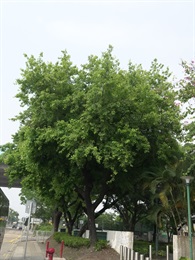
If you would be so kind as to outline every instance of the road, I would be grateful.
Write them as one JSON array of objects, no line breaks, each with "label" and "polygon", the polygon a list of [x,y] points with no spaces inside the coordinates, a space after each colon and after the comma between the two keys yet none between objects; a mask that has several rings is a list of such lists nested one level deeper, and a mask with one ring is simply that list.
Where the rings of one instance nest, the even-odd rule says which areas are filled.
[{"label": "road", "polygon": [[10,259],[17,245],[17,243],[20,239],[22,234],[22,231],[17,229],[7,228],[6,229],[5,233],[2,247],[0,253],[0,259],[5,260],[6,260]]}]

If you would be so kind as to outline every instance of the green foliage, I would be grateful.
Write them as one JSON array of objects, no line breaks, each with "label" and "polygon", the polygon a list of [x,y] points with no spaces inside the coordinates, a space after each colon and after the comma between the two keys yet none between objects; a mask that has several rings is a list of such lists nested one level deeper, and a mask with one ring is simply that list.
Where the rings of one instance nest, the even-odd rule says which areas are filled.
[{"label": "green foliage", "polygon": [[88,247],[90,246],[90,242],[89,239],[84,238],[80,237],[71,236],[65,233],[56,232],[55,234],[54,232],[53,238],[59,243],[61,243],[61,241],[64,241],[65,246],[76,248],[79,248],[85,246],[83,247]]},{"label": "green foliage", "polygon": [[[89,247],[90,243],[89,239],[84,238],[75,236],[71,236],[65,233],[56,232],[55,234],[54,232],[53,238],[59,243],[61,243],[61,241],[64,241],[64,244],[69,247],[76,248],[85,247]],[[95,250],[97,251],[101,251],[101,250],[109,247],[109,242],[104,240],[98,240],[95,245]]]},{"label": "green foliage", "polygon": [[182,67],[184,71],[184,75],[183,77],[178,83],[179,91],[178,89],[180,104],[180,106],[186,107],[183,110],[182,108],[185,119],[186,125],[184,122],[185,136],[185,141],[188,142],[194,143],[195,129],[195,123],[194,119],[195,119],[194,115],[195,109],[194,105],[195,89],[195,62],[193,61],[190,62],[182,61]]},{"label": "green foliage", "polygon": [[36,226],[36,230],[43,231],[52,231],[53,227],[52,224],[48,223],[41,223],[41,224]]},{"label": "green foliage", "polygon": [[[118,198],[123,196],[137,181],[137,185],[145,169],[155,165],[166,165],[175,160],[175,155],[178,151],[178,142],[181,138],[180,109],[174,105],[177,95],[169,80],[170,72],[154,59],[148,72],[140,66],[130,64],[127,71],[121,69],[119,62],[112,54],[113,49],[110,45],[107,50],[99,57],[92,55],[88,57],[88,62],[78,68],[71,63],[70,56],[64,51],[56,64],[44,62],[42,53],[37,59],[33,56],[26,56],[26,68],[22,70],[21,77],[16,81],[20,88],[17,96],[24,110],[14,119],[20,121],[20,128],[13,138],[13,144],[4,145],[3,161],[9,165],[7,172],[11,181],[15,179],[22,179],[23,192],[28,195],[27,189],[33,191],[49,206],[53,205],[66,214],[65,218],[71,220],[70,226],[72,226],[82,208],[90,220],[89,230],[95,231],[95,210],[104,199],[104,210],[112,206]],[[96,239],[93,234],[90,238],[93,244]],[[78,213],[76,217],[71,217],[73,212]],[[138,196],[137,201],[143,200]]]},{"label": "green foliage", "polygon": [[190,258],[182,257],[181,256],[179,260],[190,260]]},{"label": "green foliage", "polygon": [[[138,240],[134,240],[134,251],[139,252],[141,254],[148,255],[149,253],[149,246],[152,245],[152,253],[154,256],[156,252],[155,251],[155,243],[153,243],[145,241]],[[159,243],[158,248],[158,255],[161,256],[166,256],[166,244],[164,243]],[[170,247],[170,251],[172,251],[171,245]]]},{"label": "green foliage", "polygon": [[134,240],[134,250],[135,252],[139,252],[141,254],[147,255],[149,250],[149,243],[145,241]]},{"label": "green foliage", "polygon": [[95,245],[95,250],[98,251],[102,251],[100,250],[105,249],[109,247],[109,241],[102,240],[98,240]]},{"label": "green foliage", "polygon": [[19,218],[19,213],[14,210],[10,208],[9,209],[8,222],[14,223],[12,222],[18,222]]},{"label": "green foliage", "polygon": [[117,218],[117,215],[114,213],[105,213],[101,215],[97,218],[96,219],[96,224],[98,224],[98,229],[107,230],[121,230],[122,224],[122,223],[121,219]]}]

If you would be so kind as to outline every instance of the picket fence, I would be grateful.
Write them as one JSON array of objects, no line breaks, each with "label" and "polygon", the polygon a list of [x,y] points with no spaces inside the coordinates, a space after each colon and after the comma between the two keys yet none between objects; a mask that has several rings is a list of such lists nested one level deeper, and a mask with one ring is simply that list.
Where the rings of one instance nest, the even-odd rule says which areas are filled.
[{"label": "picket fence", "polygon": [[[136,252],[132,249],[121,245],[120,248],[120,260],[152,260],[152,247],[150,244],[149,249],[149,256],[147,256],[147,257],[142,254],[140,254],[137,252]],[[169,248],[167,245],[166,250],[166,258],[164,259],[168,260],[171,260],[169,256]]]}]

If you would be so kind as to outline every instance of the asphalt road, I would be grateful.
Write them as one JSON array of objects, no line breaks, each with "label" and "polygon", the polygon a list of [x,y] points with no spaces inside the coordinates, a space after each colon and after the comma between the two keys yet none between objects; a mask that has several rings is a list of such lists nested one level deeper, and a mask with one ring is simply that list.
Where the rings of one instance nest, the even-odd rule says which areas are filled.
[{"label": "asphalt road", "polygon": [[22,231],[17,229],[7,228],[6,229],[5,233],[2,247],[0,253],[0,259],[5,260],[11,259],[11,257],[17,245],[17,243],[20,239],[22,234]]}]

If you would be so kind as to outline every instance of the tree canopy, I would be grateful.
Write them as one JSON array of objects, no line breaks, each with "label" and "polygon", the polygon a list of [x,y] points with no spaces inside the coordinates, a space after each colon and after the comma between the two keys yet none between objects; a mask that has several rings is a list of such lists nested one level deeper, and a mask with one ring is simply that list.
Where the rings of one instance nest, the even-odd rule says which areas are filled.
[{"label": "tree canopy", "polygon": [[4,161],[9,165],[8,173],[11,180],[20,178],[24,187],[34,190],[43,198],[50,200],[58,207],[63,208],[62,204],[75,199],[80,202],[83,210],[87,215],[91,241],[92,245],[96,240],[95,223],[95,213],[100,205],[105,209],[111,207],[119,197],[123,197],[137,178],[149,167],[168,164],[175,161],[179,147],[178,142],[182,137],[180,108],[174,104],[178,97],[170,80],[170,72],[154,59],[149,70],[144,70],[141,65],[134,65],[130,62],[127,70],[121,70],[119,61],[113,56],[113,48],[110,46],[100,57],[92,55],[88,57],[88,62],[79,68],[73,65],[67,52],[63,50],[62,55],[56,63],[46,63],[43,59],[43,53],[37,59],[33,56],[26,56],[26,68],[21,70],[21,76],[17,81],[19,91],[17,96],[24,110],[15,119],[20,121],[20,128],[13,138],[13,144],[4,146]]}]

